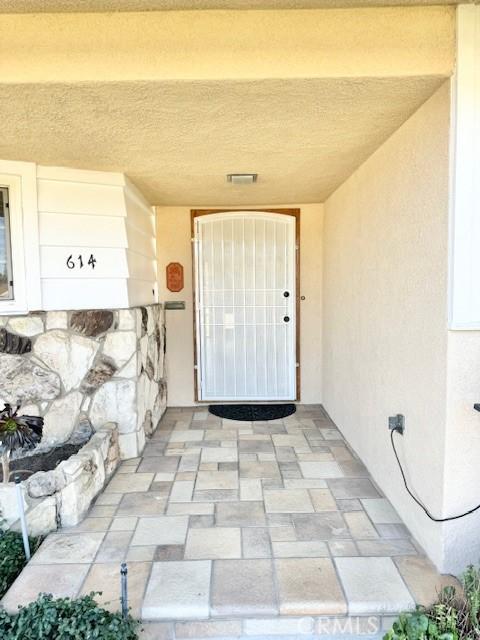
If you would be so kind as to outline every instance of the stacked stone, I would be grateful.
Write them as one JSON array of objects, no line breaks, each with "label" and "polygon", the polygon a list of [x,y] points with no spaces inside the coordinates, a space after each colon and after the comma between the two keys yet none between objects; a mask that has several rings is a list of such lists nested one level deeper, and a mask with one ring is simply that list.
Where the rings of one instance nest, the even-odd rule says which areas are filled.
[{"label": "stacked stone", "polygon": [[67,442],[81,421],[89,420],[95,431],[110,421],[118,425],[121,458],[135,457],[142,451],[146,438],[158,424],[166,405],[165,357],[165,325],[162,305],[152,305],[133,309],[39,312],[24,316],[0,318],[0,397],[0,403],[21,404],[23,413],[43,416],[45,421],[42,449]]},{"label": "stacked stone", "polygon": [[[30,535],[43,535],[58,528],[73,526],[79,523],[86,515],[93,501],[109,480],[119,463],[118,428],[111,422],[98,429],[88,442],[75,454],[60,463],[54,470],[37,472],[21,484],[23,495],[27,522]],[[14,485],[0,485],[0,506],[3,518],[15,528],[19,529],[18,512]]]}]

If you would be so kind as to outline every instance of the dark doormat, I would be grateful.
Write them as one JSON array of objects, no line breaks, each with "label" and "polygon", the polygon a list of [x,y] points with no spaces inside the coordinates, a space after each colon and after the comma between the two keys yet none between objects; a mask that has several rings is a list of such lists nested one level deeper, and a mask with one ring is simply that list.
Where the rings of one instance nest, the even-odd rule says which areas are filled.
[{"label": "dark doormat", "polygon": [[251,405],[247,404],[227,405],[209,405],[209,412],[215,416],[231,420],[246,421],[264,421],[282,419],[296,412],[296,405],[292,403],[290,404],[273,404]]}]

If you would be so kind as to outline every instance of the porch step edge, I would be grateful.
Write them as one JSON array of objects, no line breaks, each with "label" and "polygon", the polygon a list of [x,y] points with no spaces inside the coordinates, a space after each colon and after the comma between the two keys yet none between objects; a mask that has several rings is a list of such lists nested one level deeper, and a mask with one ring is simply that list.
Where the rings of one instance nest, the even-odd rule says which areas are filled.
[{"label": "porch step edge", "polygon": [[260,640],[266,638],[273,640],[291,640],[295,638],[321,638],[325,640],[363,636],[375,640],[382,637],[391,626],[399,614],[389,613],[387,614],[320,616],[296,616],[216,618],[180,620],[143,620],[142,625],[145,632],[142,638],[154,640],[202,640],[209,638],[216,640]]}]

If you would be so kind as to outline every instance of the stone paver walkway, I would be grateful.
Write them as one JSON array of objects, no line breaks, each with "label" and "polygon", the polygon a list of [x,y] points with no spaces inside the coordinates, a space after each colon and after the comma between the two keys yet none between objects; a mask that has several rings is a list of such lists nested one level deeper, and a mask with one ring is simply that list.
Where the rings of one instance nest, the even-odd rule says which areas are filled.
[{"label": "stone paver walkway", "polygon": [[[260,635],[275,633],[300,635],[299,628],[290,626],[295,618],[313,626],[300,634],[312,633],[322,616],[389,615],[433,599],[441,584],[452,580],[440,577],[422,554],[389,502],[383,497],[364,467],[320,406],[299,406],[297,413],[283,420],[253,423],[221,420],[203,409],[168,409],[141,458],[124,461],[81,525],[49,535],[4,600],[9,609],[33,599],[40,590],[70,596],[103,590],[100,601],[118,609],[120,562],[128,562],[130,603],[133,614],[147,620],[177,620],[176,637]],[[172,637],[174,627],[165,623],[150,628],[151,638]]]}]

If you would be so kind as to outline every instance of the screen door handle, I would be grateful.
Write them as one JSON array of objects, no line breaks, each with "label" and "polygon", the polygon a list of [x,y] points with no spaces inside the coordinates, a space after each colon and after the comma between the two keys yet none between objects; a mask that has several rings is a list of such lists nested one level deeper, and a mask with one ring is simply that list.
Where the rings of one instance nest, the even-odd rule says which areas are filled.
[{"label": "screen door handle", "polygon": [[283,295],[286,299],[287,298],[290,296],[290,292],[288,291],[284,291]]},{"label": "screen door handle", "polygon": [[285,323],[288,323],[290,321],[290,317],[288,316],[284,316],[283,320],[284,320]]}]

